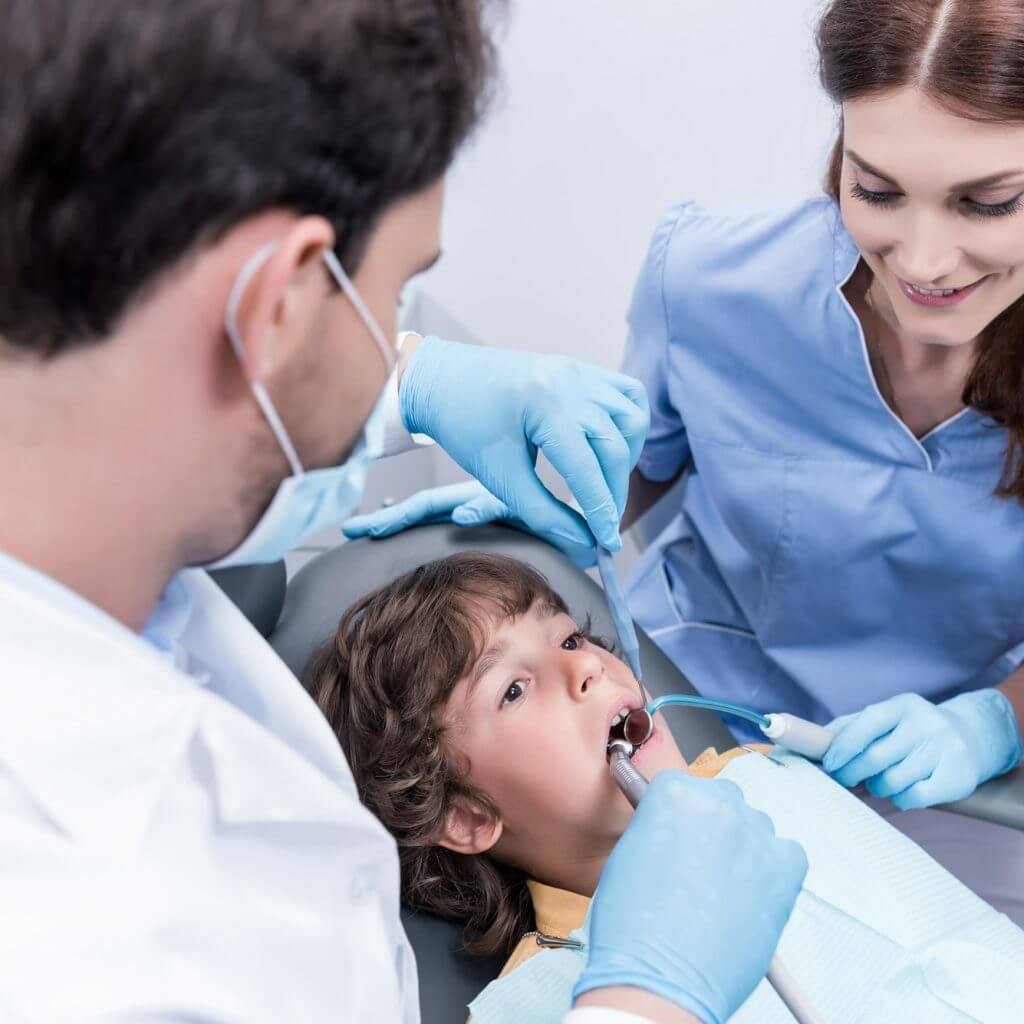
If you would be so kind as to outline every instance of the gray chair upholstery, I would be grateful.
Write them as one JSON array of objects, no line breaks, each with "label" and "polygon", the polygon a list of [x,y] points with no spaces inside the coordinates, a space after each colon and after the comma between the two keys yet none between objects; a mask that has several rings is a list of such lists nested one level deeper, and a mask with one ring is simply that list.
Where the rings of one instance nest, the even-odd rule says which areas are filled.
[{"label": "gray chair upholstery", "polygon": [[285,601],[286,585],[286,568],[283,560],[270,564],[240,566],[210,571],[210,576],[264,637],[269,637],[276,625]]},{"label": "gray chair upholstery", "polygon": [[[343,611],[367,592],[428,561],[467,549],[481,549],[518,558],[540,570],[578,616],[590,614],[596,633],[613,639],[614,631],[600,587],[547,544],[517,531],[495,526],[467,529],[445,524],[416,528],[382,542],[360,540],[332,549],[304,567],[289,584],[282,616],[269,641],[300,679],[312,652],[333,634]],[[408,911],[402,914],[418,963],[423,1024],[451,1024],[465,1020],[467,1003],[498,973],[503,958],[474,959],[461,952],[457,928],[430,915]],[[670,724],[685,756],[692,758],[710,745],[725,750],[734,742],[717,716],[701,711],[671,716]],[[639,636],[645,683],[654,693],[694,691],[657,647],[641,632]]]}]

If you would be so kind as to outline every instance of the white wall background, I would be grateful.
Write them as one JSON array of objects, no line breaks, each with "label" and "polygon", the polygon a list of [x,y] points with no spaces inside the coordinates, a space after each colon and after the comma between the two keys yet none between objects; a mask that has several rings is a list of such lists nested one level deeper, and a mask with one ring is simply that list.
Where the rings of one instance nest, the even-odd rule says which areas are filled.
[{"label": "white wall background", "polygon": [[618,365],[624,336],[623,319],[648,240],[662,211],[678,198],[695,198],[707,206],[736,206],[802,196],[818,190],[835,118],[816,81],[812,31],[822,0],[512,0],[500,45],[504,97],[450,175],[444,230],[444,260],[420,284],[486,344],[572,354],[609,366]]}]

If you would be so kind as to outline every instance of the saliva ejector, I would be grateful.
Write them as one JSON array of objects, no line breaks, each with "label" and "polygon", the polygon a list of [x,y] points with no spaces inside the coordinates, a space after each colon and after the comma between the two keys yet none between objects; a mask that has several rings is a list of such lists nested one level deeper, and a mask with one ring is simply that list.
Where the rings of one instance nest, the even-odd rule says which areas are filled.
[{"label": "saliva ejector", "polygon": [[662,708],[668,706],[683,706],[710,710],[744,719],[758,725],[765,736],[779,746],[813,760],[821,760],[835,736],[834,731],[794,715],[784,712],[765,714],[732,702],[693,695],[669,694],[654,699],[647,706],[631,710],[622,723],[612,730],[611,738],[624,740],[634,747],[642,746],[653,732],[653,716]]}]

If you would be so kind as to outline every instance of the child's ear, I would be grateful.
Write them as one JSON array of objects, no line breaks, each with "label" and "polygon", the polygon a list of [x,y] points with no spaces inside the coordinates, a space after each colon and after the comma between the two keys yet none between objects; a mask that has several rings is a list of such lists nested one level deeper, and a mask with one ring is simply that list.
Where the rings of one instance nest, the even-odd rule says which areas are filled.
[{"label": "child's ear", "polygon": [[461,854],[480,854],[488,851],[497,843],[503,831],[503,824],[501,819],[473,802],[457,797],[448,812],[446,821],[436,842],[440,845]]}]

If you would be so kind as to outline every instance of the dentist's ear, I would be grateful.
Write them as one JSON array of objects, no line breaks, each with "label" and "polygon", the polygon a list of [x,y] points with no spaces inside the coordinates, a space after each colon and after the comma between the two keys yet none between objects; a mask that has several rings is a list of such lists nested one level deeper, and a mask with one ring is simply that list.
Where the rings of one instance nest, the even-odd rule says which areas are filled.
[{"label": "dentist's ear", "polygon": [[293,220],[272,243],[269,253],[245,285],[237,308],[236,321],[245,357],[246,369],[251,379],[263,380],[288,363],[293,354],[301,349],[322,313],[322,305],[333,292],[323,262],[323,252],[335,245],[335,233],[330,223],[322,217],[308,216]]},{"label": "dentist's ear", "polygon": [[463,798],[456,798],[448,813],[446,822],[437,840],[437,844],[455,852],[469,855],[487,852],[497,843],[503,833],[503,824],[500,818],[478,804]]}]

